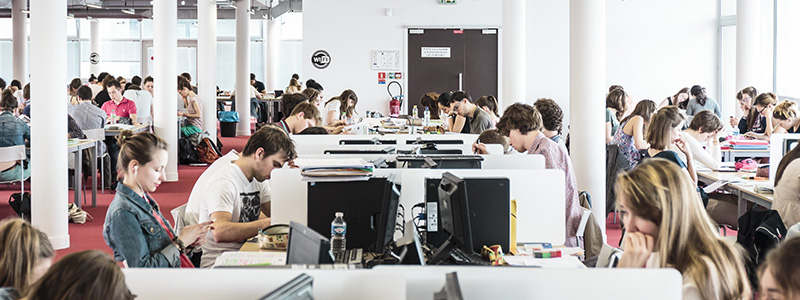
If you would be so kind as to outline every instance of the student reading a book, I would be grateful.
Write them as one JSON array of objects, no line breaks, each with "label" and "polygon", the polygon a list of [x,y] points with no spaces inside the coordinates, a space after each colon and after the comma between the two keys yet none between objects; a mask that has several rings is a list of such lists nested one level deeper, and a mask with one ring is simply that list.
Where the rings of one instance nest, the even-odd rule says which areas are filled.
[{"label": "student reading a book", "polygon": [[[769,140],[769,137],[774,130],[773,118],[772,118],[774,109],[777,104],[776,95],[773,93],[762,93],[756,97],[753,107],[757,112],[759,117],[763,117],[765,124],[759,128],[753,128],[750,124],[750,119],[748,119],[748,125],[749,131],[743,134],[748,137],[763,140]],[[763,131],[759,130],[763,127]],[[754,121],[757,118],[753,118]]]},{"label": "student reading a book", "polygon": [[683,275],[683,299],[749,299],[751,294],[750,287],[743,264],[743,249],[736,245],[730,244],[720,237],[715,223],[708,217],[693,183],[684,175],[682,170],[675,163],[662,159],[650,159],[640,163],[637,167],[630,171],[619,175],[615,190],[619,200],[617,205],[627,232],[623,242],[625,249],[618,266],[622,268],[674,268]]}]

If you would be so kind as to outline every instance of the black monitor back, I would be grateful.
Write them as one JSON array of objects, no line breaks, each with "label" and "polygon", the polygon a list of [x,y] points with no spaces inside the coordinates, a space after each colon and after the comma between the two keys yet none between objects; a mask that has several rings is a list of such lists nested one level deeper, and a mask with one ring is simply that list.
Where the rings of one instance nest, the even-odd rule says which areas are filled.
[{"label": "black monitor back", "polygon": [[408,140],[407,139],[406,144],[419,144],[424,145],[428,143],[443,145],[441,144],[447,144],[451,145],[456,144],[464,144],[464,141],[461,139],[450,139],[430,140],[426,140],[420,139],[418,140]]},{"label": "black monitor back", "polygon": [[367,181],[333,182],[312,182],[308,183],[307,223],[310,228],[318,232],[329,234],[332,222],[336,212],[344,212],[344,219],[347,224],[346,245],[347,249],[359,248],[370,249],[377,242],[380,216],[387,187],[387,178],[371,178]]},{"label": "black monitor back", "polygon": [[[509,249],[510,209],[510,189],[509,180],[505,178],[466,178],[467,193],[470,210],[473,245],[472,249],[477,253],[481,253],[482,246],[499,244],[505,250]],[[450,235],[442,230],[440,212],[438,208],[438,186],[441,180],[437,178],[426,178],[425,200],[427,209],[436,208],[436,217],[437,231],[431,231],[431,222],[427,222],[428,226],[426,237],[427,244],[437,247],[443,244]]]},{"label": "black monitor back", "polygon": [[330,253],[330,244],[329,240],[318,232],[291,220],[290,224],[289,239],[287,251],[287,264],[309,264],[313,265],[334,263]]}]

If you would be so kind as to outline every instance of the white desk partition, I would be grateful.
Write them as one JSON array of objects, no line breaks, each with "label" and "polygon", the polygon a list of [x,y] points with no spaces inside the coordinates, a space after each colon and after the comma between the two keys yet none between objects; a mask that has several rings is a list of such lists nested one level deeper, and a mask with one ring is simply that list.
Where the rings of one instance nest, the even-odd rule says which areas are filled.
[{"label": "white desk partition", "polygon": [[482,169],[516,169],[537,170],[545,169],[545,163],[543,155],[537,154],[522,154],[514,153],[516,154],[498,155],[493,154],[487,155],[483,155]]},{"label": "white desk partition", "polygon": [[770,137],[770,157],[769,178],[770,186],[774,186],[778,183],[774,182],[776,172],[779,164],[782,159],[784,153],[785,143],[786,139],[800,139],[800,134],[775,134]]},{"label": "white desk partition", "polygon": [[313,277],[313,295],[315,299],[406,299],[406,286],[402,273],[368,270],[303,270],[266,268],[258,269],[160,269],[131,268],[123,270],[126,282],[132,293],[137,295],[137,299],[163,300],[186,299],[258,299],[304,272]]},{"label": "white desk partition", "polygon": [[[397,150],[412,150],[420,145],[404,145],[406,144],[398,145],[339,145],[337,144],[329,145],[311,144],[309,145],[297,145],[295,148],[298,155],[303,155],[324,154],[326,150],[381,150],[391,146]],[[460,149],[462,153],[467,155],[472,154],[471,144],[441,144],[436,146],[439,150],[450,149]]]},{"label": "white desk partition", "polygon": [[476,141],[478,136],[477,134],[453,134],[435,135],[405,134],[367,135],[357,135],[343,134],[341,135],[292,135],[292,138],[297,145],[339,145],[341,140],[369,140],[375,138],[382,140],[396,140],[398,145],[405,145],[408,140],[414,141],[418,138],[425,140],[454,140],[459,139],[464,141],[464,144],[470,145]]},{"label": "white desk partition", "polygon": [[401,176],[402,191],[399,202],[406,208],[406,220],[413,218],[409,212],[413,205],[425,201],[425,178],[441,178],[441,173],[450,172],[462,178],[508,178],[510,183],[510,193],[511,199],[517,199],[517,242],[548,242],[554,245],[562,245],[565,241],[565,187],[564,172],[560,170],[547,170],[471,169],[406,169]]},{"label": "white desk partition", "polygon": [[676,269],[549,269],[518,267],[435,266],[381,266],[375,267],[373,271],[398,272],[405,276],[407,299],[432,299],[434,292],[441,290],[445,282],[445,273],[456,271],[464,299],[618,299],[633,299],[670,300],[682,298],[682,276]]}]

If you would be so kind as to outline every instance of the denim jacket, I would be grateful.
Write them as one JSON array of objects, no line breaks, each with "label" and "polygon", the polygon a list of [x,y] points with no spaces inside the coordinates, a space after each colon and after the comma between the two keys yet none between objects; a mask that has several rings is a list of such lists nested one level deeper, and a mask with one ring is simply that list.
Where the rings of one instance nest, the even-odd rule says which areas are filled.
[{"label": "denim jacket", "polygon": [[19,145],[25,145],[25,140],[30,140],[30,128],[24,121],[14,116],[11,112],[5,111],[0,114],[0,147],[5,147]]},{"label": "denim jacket", "polygon": [[151,209],[155,209],[156,213],[164,220],[165,224],[170,227],[169,223],[161,214],[158,206],[149,195],[147,196],[152,206],[147,201],[132,190],[120,182],[117,186],[117,192],[107,212],[103,230],[103,236],[105,241],[114,252],[114,258],[119,261],[126,261],[129,267],[180,267],[180,251],[172,242],[167,233],[151,213]]}]

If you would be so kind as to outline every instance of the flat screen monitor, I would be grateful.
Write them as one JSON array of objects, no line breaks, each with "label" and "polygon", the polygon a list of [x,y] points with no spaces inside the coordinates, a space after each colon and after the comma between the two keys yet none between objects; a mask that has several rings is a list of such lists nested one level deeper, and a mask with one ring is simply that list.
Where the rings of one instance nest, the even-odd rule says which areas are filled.
[{"label": "flat screen monitor", "polygon": [[455,243],[455,246],[464,250],[471,249],[473,244],[469,208],[469,203],[466,188],[466,183],[464,179],[458,177],[451,173],[447,172],[442,175],[442,179],[438,189],[439,201],[439,213],[441,220],[441,226],[443,230],[450,234],[450,240]]},{"label": "flat screen monitor", "polygon": [[344,140],[340,140],[339,143],[341,145],[382,145],[384,144],[395,145],[397,144],[397,140],[380,140],[376,138],[377,139],[370,139],[366,140],[366,139]]},{"label": "flat screen monitor", "polygon": [[784,141],[784,145],[783,150],[782,157],[784,156],[790,151],[797,146],[798,142],[800,139],[785,139]]},{"label": "flat screen monitor", "polygon": [[440,144],[451,144],[449,145],[458,144],[464,144],[464,141],[461,139],[434,139],[428,140],[418,139],[416,140],[408,140],[407,139],[406,144],[420,144],[424,145],[429,143],[442,145]]},{"label": "flat screen monitor", "polygon": [[395,231],[397,227],[397,220],[400,192],[400,186],[387,180],[387,185],[384,191],[384,197],[382,203],[379,225],[377,229],[378,236],[376,242],[375,252],[381,252],[392,243]]},{"label": "flat screen monitor", "polygon": [[463,154],[462,150],[460,149],[420,149],[420,154]]},{"label": "flat screen monitor", "polygon": [[456,272],[452,272],[446,274],[445,284],[440,292],[435,292],[434,296],[434,300],[462,300],[463,298],[458,279]]},{"label": "flat screen monitor", "polygon": [[308,182],[307,215],[308,227],[319,232],[330,232],[330,226],[336,212],[344,212],[344,219],[347,223],[346,245],[348,249],[358,248],[375,250],[378,237],[379,222],[388,183],[387,178],[375,177],[365,181],[333,182]]},{"label": "flat screen monitor", "polygon": [[261,300],[313,300],[314,298],[312,293],[313,287],[313,278],[307,274],[303,273],[290,281],[274,290],[260,299]]},{"label": "flat screen monitor", "polygon": [[334,149],[324,150],[324,154],[390,154],[395,152],[395,147],[387,147],[382,149]]},{"label": "flat screen monitor", "polygon": [[291,221],[290,223],[289,240],[287,250],[287,264],[308,264],[313,265],[333,263],[333,258],[330,252],[330,241],[319,233],[297,222]]}]

